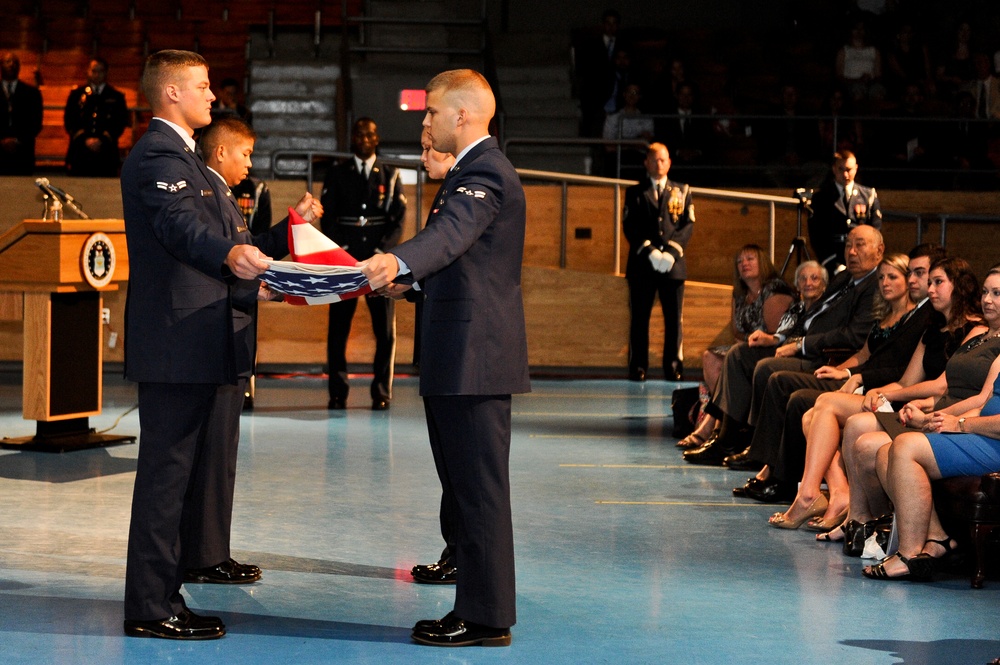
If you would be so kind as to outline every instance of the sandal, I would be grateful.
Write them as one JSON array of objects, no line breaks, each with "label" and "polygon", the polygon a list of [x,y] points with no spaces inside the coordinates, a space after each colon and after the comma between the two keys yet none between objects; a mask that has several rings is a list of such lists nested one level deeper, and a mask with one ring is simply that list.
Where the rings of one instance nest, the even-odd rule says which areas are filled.
[{"label": "sandal", "polygon": [[[958,542],[947,536],[945,538],[940,540],[929,539],[924,543],[924,548],[926,548],[928,544],[934,543],[940,546],[944,549],[944,553],[939,557],[934,557],[928,553],[928,555],[935,559],[943,559],[955,554],[958,550]],[[955,546],[952,546],[952,542],[954,542]]]},{"label": "sandal", "polygon": [[706,438],[694,431],[693,433],[682,439],[674,445],[679,448],[686,450],[698,448],[702,446],[707,442]]},{"label": "sandal", "polygon": [[842,542],[845,538],[845,530],[846,520],[839,525],[824,533],[820,533],[814,538],[820,542]]},{"label": "sandal", "polygon": [[[867,566],[862,569],[863,575],[871,579],[894,581],[908,581],[923,582],[930,581],[933,573],[934,558],[924,552],[909,558],[897,553],[872,566]],[[904,574],[893,576],[887,573],[884,564],[893,557],[897,557],[904,565],[908,571]]]}]

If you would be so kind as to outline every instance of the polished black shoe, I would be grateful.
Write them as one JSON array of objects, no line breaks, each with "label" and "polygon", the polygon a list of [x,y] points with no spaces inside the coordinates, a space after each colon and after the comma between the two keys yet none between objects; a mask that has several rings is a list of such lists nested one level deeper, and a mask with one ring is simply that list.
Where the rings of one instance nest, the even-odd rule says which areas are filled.
[{"label": "polished black shoe", "polygon": [[196,615],[188,610],[183,610],[179,615],[160,620],[147,621],[125,619],[124,624],[124,631],[127,636],[134,637],[149,637],[165,639],[186,640],[199,640],[218,639],[226,634],[225,626],[218,617],[208,617]]},{"label": "polished black shoe", "polygon": [[795,499],[796,491],[796,484],[782,481],[775,479],[771,479],[764,481],[760,481],[760,484],[748,485],[745,490],[747,497],[763,503],[781,503],[790,502]]},{"label": "polished black shoe", "polygon": [[747,491],[751,488],[761,487],[766,481],[761,480],[756,477],[752,477],[741,487],[733,488],[732,491],[733,496],[738,497],[748,497]]},{"label": "polished black shoe", "polygon": [[374,399],[372,403],[372,411],[382,411],[389,410],[390,406],[389,400],[385,399]]},{"label": "polished black shoe", "polygon": [[717,438],[713,438],[697,449],[685,451],[682,458],[687,462],[694,464],[702,465],[721,466],[724,459],[737,451],[722,447]]},{"label": "polished black shoe", "polygon": [[644,382],[646,379],[646,373],[644,369],[633,369],[629,371],[628,378],[629,381],[640,382]]},{"label": "polished black shoe", "polygon": [[[458,647],[467,646],[507,646],[511,644],[512,638],[509,628],[496,628],[473,623],[459,618],[452,613],[437,621],[420,621],[414,628],[410,638],[419,643],[432,646]],[[417,628],[422,625],[426,627]]]},{"label": "polished black shoe", "polygon": [[198,569],[190,569],[185,572],[185,583],[245,584],[256,582],[260,580],[262,575],[261,569],[255,565],[241,564],[232,559],[230,559],[215,566]]},{"label": "polished black shoe", "polygon": [[765,465],[750,458],[750,449],[749,447],[741,452],[728,456],[723,459],[723,465],[732,470],[747,471],[758,471]]},{"label": "polished black shoe", "polygon": [[338,397],[333,397],[329,399],[328,406],[328,410],[344,410],[346,407],[346,398]]},{"label": "polished black shoe", "polygon": [[447,559],[443,559],[435,563],[423,565],[415,565],[411,570],[411,574],[415,582],[427,584],[455,584],[457,579],[457,568]]},{"label": "polished black shoe", "polygon": [[451,620],[454,616],[454,612],[452,611],[440,619],[432,620],[421,620],[417,622],[413,628],[413,632],[428,632],[441,631],[443,623]]}]

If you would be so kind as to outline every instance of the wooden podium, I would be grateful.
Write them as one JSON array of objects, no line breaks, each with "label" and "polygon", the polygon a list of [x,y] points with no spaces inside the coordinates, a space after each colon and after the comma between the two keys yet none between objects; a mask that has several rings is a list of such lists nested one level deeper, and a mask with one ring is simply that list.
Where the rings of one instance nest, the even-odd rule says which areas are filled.
[{"label": "wooden podium", "polygon": [[89,426],[88,416],[101,414],[103,344],[102,291],[118,289],[118,282],[128,280],[128,261],[123,220],[107,219],[52,222],[26,220],[0,236],[0,290],[24,293],[23,418],[37,421],[36,436],[0,439],[0,447],[57,452],[135,441],[134,436],[96,434]]}]

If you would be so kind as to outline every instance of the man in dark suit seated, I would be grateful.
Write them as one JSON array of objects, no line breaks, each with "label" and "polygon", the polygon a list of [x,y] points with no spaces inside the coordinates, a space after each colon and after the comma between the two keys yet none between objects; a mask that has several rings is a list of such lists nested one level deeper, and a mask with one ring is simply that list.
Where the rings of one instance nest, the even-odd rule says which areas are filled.
[{"label": "man in dark suit seated", "polygon": [[487,130],[495,109],[495,97],[483,76],[471,70],[453,70],[437,75],[427,86],[427,112],[424,121],[435,150],[456,155],[456,163],[436,195],[425,228],[412,239],[359,265],[377,291],[394,297],[415,293],[425,297],[422,317],[420,391],[423,396],[431,446],[443,492],[441,513],[453,520],[454,559],[457,570],[455,609],[439,620],[421,620],[413,628],[412,639],[433,646],[510,645],[510,628],[516,621],[513,536],[510,500],[509,459],[511,432],[511,394],[530,391],[521,279],[526,214],[523,188],[514,169]]},{"label": "man in dark suit seated", "polygon": [[826,361],[825,350],[831,348],[856,350],[861,348],[873,323],[872,301],[876,290],[876,269],[883,256],[884,246],[881,233],[872,226],[860,226],[851,230],[848,236],[848,267],[832,280],[821,298],[803,314],[798,328],[802,333],[778,340],[781,346],[756,346],[753,335],[747,342],[737,343],[727,352],[715,397],[708,407],[710,413],[722,421],[718,435],[698,449],[685,452],[684,459],[691,463],[719,465],[728,456],[746,450],[753,437],[752,426],[756,419],[768,380],[774,372],[785,370],[804,372],[816,369]]}]

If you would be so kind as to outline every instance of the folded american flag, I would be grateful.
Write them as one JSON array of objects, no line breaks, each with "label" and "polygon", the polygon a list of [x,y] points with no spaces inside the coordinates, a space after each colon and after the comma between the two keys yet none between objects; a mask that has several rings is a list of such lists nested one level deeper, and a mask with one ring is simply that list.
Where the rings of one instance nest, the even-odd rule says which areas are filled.
[{"label": "folded american flag", "polygon": [[270,268],[260,277],[271,289],[285,294],[285,302],[295,305],[314,305],[327,304],[361,296],[371,292],[367,279],[355,265],[357,261],[350,254],[296,213],[293,208],[289,208],[288,240],[292,261],[268,261]]}]

